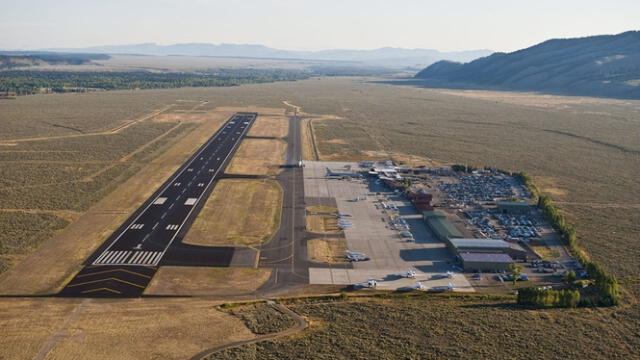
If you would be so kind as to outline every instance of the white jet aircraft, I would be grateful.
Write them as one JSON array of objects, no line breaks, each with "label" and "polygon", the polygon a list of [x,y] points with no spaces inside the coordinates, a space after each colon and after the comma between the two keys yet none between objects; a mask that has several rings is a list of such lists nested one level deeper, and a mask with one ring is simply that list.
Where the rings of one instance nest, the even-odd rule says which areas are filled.
[{"label": "white jet aircraft", "polygon": [[365,253],[351,251],[347,249],[346,253],[346,256],[347,260],[352,261],[358,262],[359,261],[366,261],[370,259]]}]

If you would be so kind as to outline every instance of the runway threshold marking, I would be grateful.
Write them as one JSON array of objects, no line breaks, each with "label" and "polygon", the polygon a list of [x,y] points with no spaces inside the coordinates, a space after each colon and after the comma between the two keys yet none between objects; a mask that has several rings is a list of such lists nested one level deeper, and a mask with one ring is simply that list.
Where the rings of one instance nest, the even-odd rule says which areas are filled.
[{"label": "runway threshold marking", "polygon": [[82,291],[81,293],[85,294],[90,293],[101,291],[107,291],[116,294],[122,294],[122,292],[112,289],[104,287],[103,288],[99,288]]},{"label": "runway threshold marking", "polygon": [[[194,168],[189,167],[202,152],[212,143],[214,139],[222,139],[217,132],[212,138],[211,138],[202,146],[197,154],[192,158],[189,161],[177,174],[174,174],[172,181],[174,186],[180,186],[182,182],[176,182],[175,179],[178,179],[180,175],[185,172],[192,172]],[[239,145],[240,141],[236,141],[225,157],[224,161],[226,161]],[[221,168],[216,169],[210,169],[210,172],[216,172],[208,183],[207,188],[213,181],[213,180]],[[115,244],[124,233],[123,230],[109,246],[108,249]],[[162,253],[164,255],[168,248],[173,242],[175,238],[175,235],[169,242]],[[153,203],[153,202],[146,206],[137,218],[132,222],[135,222]],[[166,185],[161,189],[160,193],[168,188],[171,185]],[[176,199],[176,201],[180,200],[182,193]],[[235,118],[239,114],[234,114],[231,119]],[[187,215],[187,219],[191,215],[191,211]],[[171,204],[169,208],[170,210],[174,204]],[[243,129],[243,133],[246,132],[247,129]],[[184,222],[178,227],[181,228]],[[182,190],[184,194],[186,189]],[[198,199],[203,195],[201,193]],[[228,124],[232,124],[235,122],[231,122]],[[154,201],[157,200],[158,196]]]},{"label": "runway threshold marking", "polygon": [[120,279],[113,277],[109,277],[111,278],[105,278],[86,282],[69,285],[67,287],[72,288],[70,287],[75,287],[85,285],[101,282],[110,281],[112,280],[115,281],[129,285],[137,287],[144,289],[145,287],[138,284],[137,284]]},{"label": "runway threshold marking", "polygon": [[147,275],[132,271],[122,268],[114,268],[116,269],[112,269],[85,274],[80,275],[76,276],[76,278],[80,278],[84,277],[91,276],[108,273],[112,272],[116,272],[120,271],[146,278],[151,279],[152,277]]}]

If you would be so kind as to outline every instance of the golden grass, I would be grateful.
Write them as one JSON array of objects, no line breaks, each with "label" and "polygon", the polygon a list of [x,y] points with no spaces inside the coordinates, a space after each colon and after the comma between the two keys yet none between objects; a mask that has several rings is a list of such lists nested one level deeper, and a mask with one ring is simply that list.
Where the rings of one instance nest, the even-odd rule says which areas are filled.
[{"label": "golden grass", "polygon": [[278,116],[263,115],[259,114],[259,115],[255,122],[252,126],[248,133],[249,136],[270,137],[285,138],[288,133],[289,121],[284,115]]},{"label": "golden grass", "polygon": [[319,205],[312,205],[306,207],[306,210],[310,212],[319,213],[334,213],[338,211],[339,210],[335,207]]},{"label": "golden grass", "polygon": [[340,232],[338,227],[337,220],[334,216],[324,215],[315,215],[311,214],[306,216],[306,227],[307,231],[314,233],[335,234]]},{"label": "golden grass", "polygon": [[287,144],[281,140],[257,139],[244,139],[226,170],[230,174],[253,175],[274,175],[280,172],[279,166],[284,164],[284,157]]},{"label": "golden grass", "polygon": [[315,161],[319,160],[316,155],[316,151],[313,134],[312,124],[311,119],[303,119],[300,124],[300,129],[302,145],[302,153],[301,155],[303,160]]},{"label": "golden grass", "polygon": [[210,197],[185,238],[184,242],[189,244],[209,246],[220,245],[245,246],[258,245],[270,239],[279,227],[282,204],[282,190],[278,183],[272,180],[224,179],[219,181]]},{"label": "golden grass", "polygon": [[0,277],[0,294],[40,294],[57,292],[82,266],[83,261],[118,228],[127,217],[137,208],[203,143],[217,130],[232,113],[222,111],[211,113],[210,120],[202,124],[186,135],[162,154],[154,159],[133,176],[93,206],[84,214],[58,234],[45,242],[32,254]]},{"label": "golden grass", "polygon": [[344,238],[315,238],[317,239],[312,239],[307,242],[307,247],[308,259],[315,262],[332,263],[341,263],[346,262],[344,253],[347,249]]},{"label": "golden grass", "polygon": [[253,334],[235,317],[214,309],[215,303],[199,299],[146,299],[124,300],[72,299],[41,298],[37,299],[0,299],[0,333],[0,358],[7,359],[88,359],[186,359],[205,348],[228,342],[252,338]]},{"label": "golden grass", "polygon": [[560,257],[560,253],[559,252],[548,247],[543,245],[539,245],[539,246],[532,245],[531,248],[544,259],[554,259]]},{"label": "golden grass", "polygon": [[254,291],[267,281],[271,273],[271,269],[261,269],[233,267],[227,268],[192,267],[163,266],[156,273],[145,291],[145,295],[189,295],[193,296],[208,295],[216,295],[229,296],[246,294]]}]

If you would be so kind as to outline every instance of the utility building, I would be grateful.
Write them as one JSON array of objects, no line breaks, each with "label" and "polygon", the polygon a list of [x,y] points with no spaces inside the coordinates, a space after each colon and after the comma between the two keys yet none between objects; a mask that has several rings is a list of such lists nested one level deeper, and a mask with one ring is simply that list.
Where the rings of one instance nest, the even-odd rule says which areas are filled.
[{"label": "utility building", "polygon": [[517,244],[507,242],[503,240],[470,238],[453,238],[447,240],[446,243],[451,252],[457,255],[464,253],[503,253],[508,255],[512,258],[527,260],[527,251]]},{"label": "utility building", "polygon": [[423,218],[427,226],[435,235],[439,240],[446,243],[448,239],[455,238],[462,238],[463,236],[459,230],[450,222],[447,220],[446,216],[443,212],[439,211],[423,211]]},{"label": "utility building", "polygon": [[461,253],[460,257],[464,271],[500,272],[509,270],[509,265],[513,263],[513,259],[509,255],[502,253]]},{"label": "utility building", "polygon": [[524,202],[504,201],[499,201],[497,204],[497,208],[499,212],[504,214],[521,215],[525,215],[531,213],[531,207],[528,203]]}]

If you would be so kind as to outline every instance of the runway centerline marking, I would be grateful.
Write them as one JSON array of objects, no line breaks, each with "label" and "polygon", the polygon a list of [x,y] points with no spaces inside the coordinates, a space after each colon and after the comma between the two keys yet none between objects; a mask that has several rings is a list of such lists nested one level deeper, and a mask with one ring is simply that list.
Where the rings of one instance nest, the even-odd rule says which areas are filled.
[{"label": "runway centerline marking", "polygon": [[[159,263],[191,216],[197,204],[205,194],[210,195],[208,190],[222,169],[224,164],[235,152],[240,145],[242,138],[250,128],[249,124],[256,120],[256,114],[235,114],[228,121],[226,129],[237,129],[236,133],[241,136],[231,135],[221,136],[229,132],[219,130],[184,164],[172,176],[162,187],[155,192],[155,198],[148,200],[142,208],[138,209],[134,218],[127,219],[129,226],[121,229],[117,234],[112,235],[112,239],[108,245],[93,261],[94,265],[106,264],[113,265],[142,263],[154,266]],[[154,221],[148,218],[156,215],[149,210],[152,205],[168,205],[168,210],[150,210],[159,212],[159,219],[178,217],[179,224],[166,225],[165,230],[174,231],[173,235],[154,232],[160,225],[160,221],[154,223],[149,233],[130,231],[143,229],[145,224],[137,221],[144,215],[144,222]],[[182,187],[185,172],[197,172],[198,176],[205,168],[211,174],[203,179],[196,175],[188,182],[188,186],[182,188],[179,194],[168,192],[169,187]],[[221,146],[226,146],[225,155],[216,157],[216,165],[208,166],[209,160],[204,161],[206,156],[201,154],[211,152],[207,159],[212,159],[221,152]],[[184,201],[183,205],[191,207],[185,217],[182,208],[174,206],[180,201]],[[144,244],[153,235],[154,239],[153,244],[157,251],[149,251],[149,244]],[[235,125],[239,119],[251,119],[239,125]],[[148,252],[143,255],[139,253],[146,248]],[[192,188],[193,183],[197,184],[197,191]],[[135,238],[144,235],[142,241]],[[187,189],[191,189],[189,194],[185,194]],[[184,194],[187,200],[181,200]]]}]

